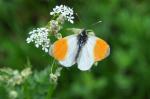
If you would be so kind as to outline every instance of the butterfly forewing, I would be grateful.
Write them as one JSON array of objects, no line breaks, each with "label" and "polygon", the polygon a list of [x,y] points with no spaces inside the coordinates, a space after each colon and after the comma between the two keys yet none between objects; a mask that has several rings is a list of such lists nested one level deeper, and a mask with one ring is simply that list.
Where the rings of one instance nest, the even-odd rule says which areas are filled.
[{"label": "butterfly forewing", "polygon": [[[77,46],[78,48],[77,43],[77,36],[75,35],[70,35],[72,36],[68,36],[59,40],[54,43],[52,51],[53,53],[54,51],[53,56],[54,58],[58,60],[60,64],[66,67],[69,67],[73,65],[74,63],[75,65],[75,58],[77,51]],[[65,39],[66,41],[64,42],[63,40]]]},{"label": "butterfly forewing", "polygon": [[110,52],[110,48],[108,44],[103,40],[99,38],[95,37],[95,43],[93,53],[94,51],[94,57],[95,61],[100,61],[108,56]]}]

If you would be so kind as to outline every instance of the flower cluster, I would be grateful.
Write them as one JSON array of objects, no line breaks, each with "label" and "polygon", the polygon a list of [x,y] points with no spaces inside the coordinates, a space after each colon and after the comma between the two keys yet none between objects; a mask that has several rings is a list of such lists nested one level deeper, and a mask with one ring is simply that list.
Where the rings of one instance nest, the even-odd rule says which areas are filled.
[{"label": "flower cluster", "polygon": [[48,34],[49,30],[46,28],[38,28],[36,29],[32,30],[34,31],[29,32],[29,36],[30,35],[26,40],[28,44],[29,43],[34,42],[36,47],[39,48],[37,47],[42,46],[42,50],[45,50],[43,51],[48,52],[48,49],[50,45],[50,39],[48,38]]},{"label": "flower cluster", "polygon": [[52,12],[50,12],[50,15],[55,15],[59,14],[63,15],[66,19],[67,20],[71,23],[73,24],[74,23],[73,19],[74,19],[73,13],[74,13],[72,8],[71,10],[71,8],[64,5],[59,5],[61,6],[56,6],[55,9],[54,7]]},{"label": "flower cluster", "polygon": [[15,99],[19,96],[18,95],[17,91],[13,90],[12,90],[10,91],[9,92],[9,98],[11,99]]},{"label": "flower cluster", "polygon": [[62,37],[60,33],[59,32],[62,28],[62,26],[65,20],[67,20],[72,23],[74,23],[73,21],[74,17],[73,14],[73,10],[71,8],[64,5],[59,5],[61,6],[56,6],[55,9],[54,7],[52,12],[50,12],[50,15],[53,15],[55,18],[49,21],[48,23],[49,24],[44,27],[35,29],[29,32],[29,36],[26,40],[27,43],[29,43],[33,42],[38,49],[41,45],[42,49],[43,50],[46,52],[48,52],[48,51],[50,47],[50,40],[48,36],[50,36],[50,34],[54,35],[57,39],[60,39]]},{"label": "flower cluster", "polygon": [[24,69],[20,72],[18,70],[14,70],[10,68],[0,68],[0,74],[1,72],[0,77],[0,84],[3,84],[7,89],[8,93],[8,97],[11,99],[18,99],[19,94],[18,93],[16,89],[15,91],[15,87],[18,85],[19,85],[23,84],[26,79],[32,74],[31,68],[29,67],[28,67]]},{"label": "flower cluster", "polygon": [[53,34],[56,34],[60,31],[61,27],[58,23],[58,21],[56,20],[51,20],[49,26],[50,24],[49,30],[50,28],[50,32]]},{"label": "flower cluster", "polygon": [[62,68],[63,67],[58,67],[55,72],[56,73],[50,73],[49,77],[50,76],[51,83],[57,84],[58,76],[59,78]]},{"label": "flower cluster", "polygon": [[32,70],[31,72],[31,68],[27,68],[23,69],[20,73],[18,70],[14,70],[10,68],[2,68],[1,67],[0,72],[7,75],[0,75],[0,82],[3,82],[7,84],[8,85],[12,86],[19,85],[24,82],[24,80],[28,78],[29,76],[30,74],[31,76]]}]

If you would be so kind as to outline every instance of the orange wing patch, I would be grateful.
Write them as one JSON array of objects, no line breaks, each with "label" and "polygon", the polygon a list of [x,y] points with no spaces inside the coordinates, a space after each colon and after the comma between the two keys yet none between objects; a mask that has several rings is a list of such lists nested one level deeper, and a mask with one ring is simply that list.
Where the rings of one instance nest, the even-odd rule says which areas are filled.
[{"label": "orange wing patch", "polygon": [[64,60],[66,55],[67,55],[68,47],[67,39],[65,38],[61,38],[63,39],[60,39],[54,43],[52,50],[52,53],[53,57],[60,61]]},{"label": "orange wing patch", "polygon": [[95,61],[99,61],[103,59],[108,56],[110,50],[109,46],[105,41],[101,39],[97,39],[94,47],[94,55]]}]

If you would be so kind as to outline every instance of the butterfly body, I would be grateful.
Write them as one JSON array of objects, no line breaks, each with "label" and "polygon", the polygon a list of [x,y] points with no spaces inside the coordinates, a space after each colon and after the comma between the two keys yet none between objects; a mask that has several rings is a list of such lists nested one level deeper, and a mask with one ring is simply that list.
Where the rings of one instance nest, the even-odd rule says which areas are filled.
[{"label": "butterfly body", "polygon": [[81,70],[89,70],[96,61],[100,61],[108,56],[110,51],[109,45],[103,40],[94,36],[88,35],[88,32],[84,29],[78,34],[76,34],[65,37],[56,41],[52,46],[51,50],[51,54],[55,59],[59,61],[60,64],[66,67],[69,67],[75,64],[76,63],[78,64],[78,68]]},{"label": "butterfly body", "polygon": [[78,50],[76,55],[75,60],[76,61],[83,46],[86,44],[88,37],[87,33],[85,29],[83,29],[83,30],[80,34],[79,33],[77,37],[78,43]]}]

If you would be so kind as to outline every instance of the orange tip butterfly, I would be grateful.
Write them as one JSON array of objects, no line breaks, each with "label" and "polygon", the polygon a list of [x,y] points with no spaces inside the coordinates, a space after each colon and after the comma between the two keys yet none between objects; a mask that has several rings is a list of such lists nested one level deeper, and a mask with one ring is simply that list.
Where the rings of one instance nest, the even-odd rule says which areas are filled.
[{"label": "orange tip butterfly", "polygon": [[59,63],[65,67],[70,67],[76,63],[77,63],[79,69],[83,71],[89,70],[95,62],[100,61],[108,56],[110,52],[110,48],[108,44],[103,40],[95,36],[89,35],[87,31],[88,30],[83,29],[80,33],[67,36],[58,40],[51,46],[49,54],[50,53],[57,61],[58,59]]}]

